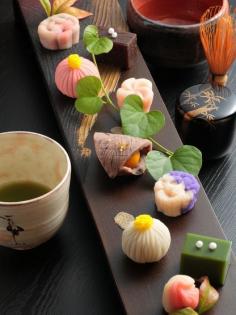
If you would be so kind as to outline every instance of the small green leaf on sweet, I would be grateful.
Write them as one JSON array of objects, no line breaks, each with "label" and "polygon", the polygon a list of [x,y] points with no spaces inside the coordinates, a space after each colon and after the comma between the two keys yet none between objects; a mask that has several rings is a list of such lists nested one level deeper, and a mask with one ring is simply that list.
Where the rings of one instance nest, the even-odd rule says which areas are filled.
[{"label": "small green leaf on sweet", "polygon": [[98,55],[105,53],[107,53],[111,51],[113,47],[113,43],[112,40],[106,37],[100,37],[98,32],[98,28],[94,25],[89,25],[84,29],[83,41],[86,48],[91,54]]},{"label": "small green leaf on sweet", "polygon": [[94,76],[86,76],[78,81],[76,88],[76,92],[78,97],[80,98],[81,97],[98,96],[102,86],[101,81],[98,77]]},{"label": "small green leaf on sweet", "polygon": [[88,97],[84,97],[78,98],[75,102],[75,106],[77,110],[78,111],[84,114],[92,115],[97,113],[101,110],[103,106],[103,102],[101,98],[97,96],[90,96]]},{"label": "small green leaf on sweet", "polygon": [[200,291],[200,298],[198,308],[198,313],[201,314],[205,313],[206,312],[212,308],[217,302],[219,298],[219,294],[215,288],[211,286],[208,277],[204,277],[200,287],[199,289]]},{"label": "small green leaf on sweet", "polygon": [[187,308],[181,309],[173,312],[169,314],[172,315],[198,315],[198,313],[191,308],[189,307]]},{"label": "small green leaf on sweet", "polygon": [[50,16],[51,12],[51,5],[50,0],[39,0],[42,6],[48,17]]},{"label": "small green leaf on sweet", "polygon": [[158,151],[152,151],[147,154],[146,161],[145,161],[147,169],[151,176],[156,180],[157,180],[166,173],[171,171],[173,170],[171,162],[170,157],[168,157],[164,154]]},{"label": "small green leaf on sweet", "polygon": [[187,145],[183,145],[183,146],[177,149],[171,157],[171,161],[174,170],[178,170],[188,172],[196,176],[198,175],[202,165],[202,154],[200,150],[193,146]]},{"label": "small green leaf on sweet", "polygon": [[136,95],[130,95],[125,98],[124,103],[120,111],[121,120],[122,124],[122,127],[124,134],[142,138],[146,138],[151,137],[160,131],[164,127],[165,123],[165,118],[162,112],[158,111],[152,111],[147,113],[143,111],[143,103],[140,97]]}]

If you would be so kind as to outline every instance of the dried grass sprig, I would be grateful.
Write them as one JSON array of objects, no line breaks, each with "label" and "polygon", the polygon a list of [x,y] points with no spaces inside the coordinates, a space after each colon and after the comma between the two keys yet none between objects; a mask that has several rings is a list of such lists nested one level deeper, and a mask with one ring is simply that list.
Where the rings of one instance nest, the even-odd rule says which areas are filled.
[{"label": "dried grass sprig", "polygon": [[236,55],[236,35],[235,22],[233,17],[228,13],[226,13],[217,19],[210,20],[218,14],[221,7],[217,6],[210,8],[205,12],[201,18],[200,30],[200,34],[201,40],[213,79],[213,83],[219,85],[225,85],[227,82],[227,73],[229,69],[232,65],[235,59]]}]

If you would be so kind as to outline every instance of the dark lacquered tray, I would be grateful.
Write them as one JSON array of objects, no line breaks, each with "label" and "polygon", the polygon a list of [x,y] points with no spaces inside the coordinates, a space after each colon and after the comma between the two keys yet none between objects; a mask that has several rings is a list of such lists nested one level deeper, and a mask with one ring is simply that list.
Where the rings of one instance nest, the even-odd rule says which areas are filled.
[{"label": "dark lacquered tray", "polygon": [[[39,42],[37,34],[37,27],[40,21],[45,18],[44,14],[37,1],[25,0],[15,0],[16,13],[18,18],[28,33],[32,42],[32,47],[41,70],[51,103],[68,148],[79,182],[83,189],[87,202],[101,239],[112,274],[126,312],[131,315],[160,315],[164,313],[162,309],[161,300],[162,290],[165,282],[173,275],[179,272],[180,251],[186,232],[192,232],[224,238],[223,232],[206,195],[202,187],[201,189],[199,199],[194,210],[189,214],[176,219],[164,217],[155,211],[153,188],[154,182],[148,174],[137,178],[120,178],[113,180],[109,179],[100,165],[94,152],[94,147],[92,139],[95,131],[109,132],[111,128],[119,125],[119,116],[105,108],[98,118],[85,117],[76,112],[73,105],[74,101],[61,95],[56,88],[54,82],[54,74],[57,63],[72,52],[77,52],[86,57],[86,53],[80,44],[67,51],[50,52],[42,48]],[[121,231],[114,223],[114,216],[120,211],[125,211],[135,215],[143,212],[147,212],[160,219],[169,227],[172,237],[172,244],[167,256],[158,263],[147,265],[138,265],[128,260],[121,251]],[[119,5],[117,0],[99,0],[87,1],[80,1],[80,7],[93,12],[94,16],[80,23],[82,29],[88,24],[94,23],[98,25],[112,26],[122,30],[127,28],[122,16]],[[208,315],[235,315],[236,301],[234,297],[236,288],[236,260],[232,253],[230,269],[225,286],[220,290],[221,297],[219,303]],[[145,77],[153,81],[148,69],[140,53],[139,53],[136,66],[129,71],[120,73],[118,69],[103,67],[101,72],[106,81],[106,85],[113,89],[118,78],[122,81],[129,77]],[[160,109],[166,115],[166,126],[157,137],[159,141],[173,150],[181,145],[181,141],[154,82],[153,82],[155,96],[154,107]],[[83,148],[81,144],[81,136],[85,141],[86,133],[91,128]],[[91,149],[91,155],[87,154]]]}]

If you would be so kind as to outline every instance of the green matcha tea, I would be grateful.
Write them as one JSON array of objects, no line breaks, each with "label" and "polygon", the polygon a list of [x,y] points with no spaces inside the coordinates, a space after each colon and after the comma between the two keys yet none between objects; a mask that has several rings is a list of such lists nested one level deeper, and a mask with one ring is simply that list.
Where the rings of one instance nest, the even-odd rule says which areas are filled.
[{"label": "green matcha tea", "polygon": [[28,200],[38,197],[52,190],[48,187],[44,185],[35,182],[27,181],[22,181],[20,182],[16,182],[10,183],[0,186],[0,202],[16,202]]}]

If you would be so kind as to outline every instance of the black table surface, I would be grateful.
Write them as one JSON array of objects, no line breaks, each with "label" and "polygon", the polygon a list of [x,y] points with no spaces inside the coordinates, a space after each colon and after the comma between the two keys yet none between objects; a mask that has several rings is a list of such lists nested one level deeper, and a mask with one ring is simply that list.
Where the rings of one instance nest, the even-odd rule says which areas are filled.
[{"label": "black table surface", "polygon": [[[29,251],[20,252],[0,247],[0,314],[54,314],[109,315],[124,314],[123,308],[111,276],[109,269],[95,226],[87,208],[84,197],[74,174],[72,174],[70,205],[68,215],[63,226],[54,238],[37,248]],[[27,130],[41,133],[53,138],[63,145],[63,141],[48,98],[47,93],[27,36],[22,30],[15,26],[12,0],[0,0],[0,132],[19,130]],[[223,159],[205,164],[200,174],[200,178],[217,216],[227,237],[233,241],[233,250],[236,251],[236,149],[236,142],[234,142],[231,153]],[[204,66],[193,69],[175,71],[171,70],[151,69],[154,77],[167,107],[173,119],[175,102],[181,91],[192,84],[205,80],[207,76],[207,70]],[[126,1],[120,0],[123,7]]]}]

